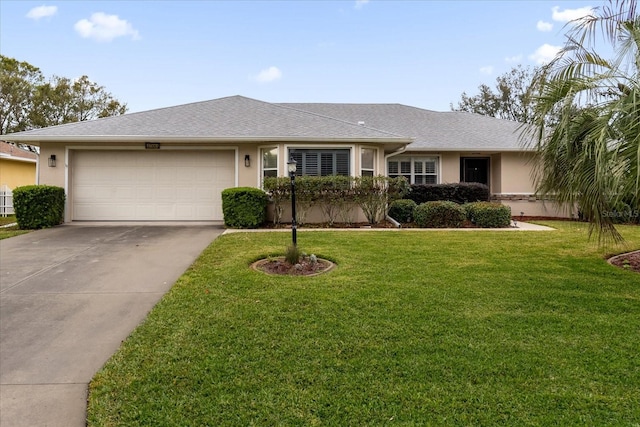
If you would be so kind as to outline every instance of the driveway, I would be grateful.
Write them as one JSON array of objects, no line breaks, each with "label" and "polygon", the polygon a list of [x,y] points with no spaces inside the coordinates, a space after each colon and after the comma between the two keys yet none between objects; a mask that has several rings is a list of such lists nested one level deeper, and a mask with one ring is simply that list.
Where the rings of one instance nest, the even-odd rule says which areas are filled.
[{"label": "driveway", "polygon": [[64,426],[86,426],[86,401],[89,381],[164,294],[201,253],[223,230],[220,226],[208,225],[141,226],[137,225],[64,225],[0,241],[0,426]]}]

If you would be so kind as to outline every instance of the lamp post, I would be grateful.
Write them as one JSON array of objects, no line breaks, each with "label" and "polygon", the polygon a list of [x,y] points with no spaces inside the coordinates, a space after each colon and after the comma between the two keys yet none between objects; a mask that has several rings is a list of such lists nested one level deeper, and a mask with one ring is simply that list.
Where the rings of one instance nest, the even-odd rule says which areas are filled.
[{"label": "lamp post", "polygon": [[288,168],[288,172],[291,180],[291,192],[292,214],[292,240],[294,247],[297,246],[297,235],[296,212],[295,185],[295,176],[297,168],[297,162],[291,157],[287,164]]}]

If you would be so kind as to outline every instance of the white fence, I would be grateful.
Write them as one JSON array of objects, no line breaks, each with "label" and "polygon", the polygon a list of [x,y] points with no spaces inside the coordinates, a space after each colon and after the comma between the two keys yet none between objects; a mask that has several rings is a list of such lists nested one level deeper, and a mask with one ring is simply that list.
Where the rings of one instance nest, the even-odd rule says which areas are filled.
[{"label": "white fence", "polygon": [[6,216],[14,214],[13,203],[13,195],[11,190],[4,184],[0,189],[0,216],[6,217]]}]

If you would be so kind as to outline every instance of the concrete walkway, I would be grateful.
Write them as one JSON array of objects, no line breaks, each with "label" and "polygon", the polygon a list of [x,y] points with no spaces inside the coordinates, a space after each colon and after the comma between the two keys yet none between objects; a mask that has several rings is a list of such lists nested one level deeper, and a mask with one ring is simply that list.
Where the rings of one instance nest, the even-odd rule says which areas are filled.
[{"label": "concrete walkway", "polygon": [[79,427],[86,425],[86,401],[89,381],[164,294],[212,241],[224,231],[220,226],[204,225],[143,226],[137,225],[99,226],[93,225],[66,225],[0,240],[0,427],[42,426]]},{"label": "concrete walkway", "polygon": [[[459,232],[472,231],[501,232],[534,231],[552,231],[556,229],[546,226],[522,222],[517,222],[517,224],[507,228],[428,228],[374,228],[370,227],[350,228],[307,228],[303,227],[296,230],[301,231],[385,231],[408,232],[450,231],[461,231]],[[263,232],[267,231],[284,232],[291,232],[291,227],[284,228],[268,229],[226,229],[223,234],[242,232]]]}]

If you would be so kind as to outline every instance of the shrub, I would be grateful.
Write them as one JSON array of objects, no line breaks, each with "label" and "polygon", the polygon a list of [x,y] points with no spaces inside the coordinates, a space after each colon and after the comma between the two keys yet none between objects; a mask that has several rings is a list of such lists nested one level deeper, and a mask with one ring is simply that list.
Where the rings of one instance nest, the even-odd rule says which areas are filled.
[{"label": "shrub", "polygon": [[291,199],[291,183],[290,178],[284,177],[268,177],[264,179],[263,188],[268,193],[270,198],[274,205],[274,211],[273,224],[280,224],[283,213],[283,208],[282,203]]},{"label": "shrub", "polygon": [[285,259],[289,264],[294,265],[299,263],[302,255],[302,253],[299,248],[295,245],[290,245],[286,247],[285,255]]},{"label": "shrub", "polygon": [[511,208],[508,206],[496,203],[484,202],[475,202],[464,205],[467,216],[468,219],[479,227],[486,228],[497,228],[508,227],[511,222]]},{"label": "shrub", "polygon": [[38,229],[50,227],[60,224],[64,221],[64,214],[65,196],[64,189],[60,187],[44,185],[31,185],[14,188],[13,192],[13,204],[19,229]]},{"label": "shrub", "polygon": [[609,217],[614,224],[640,224],[640,214],[637,206],[635,209],[631,206],[634,206],[630,200],[618,200],[614,205],[612,210],[605,212],[605,216]]},{"label": "shrub", "polygon": [[239,187],[222,190],[222,205],[225,225],[229,227],[238,228],[257,228],[265,222],[266,218],[266,207],[268,200],[267,194],[260,189],[248,187]]},{"label": "shrub", "polygon": [[413,200],[407,199],[402,199],[391,202],[389,208],[388,215],[392,218],[401,223],[408,223],[412,221],[414,216],[414,211],[417,205]]},{"label": "shrub", "polygon": [[354,185],[354,191],[355,199],[370,224],[375,224],[383,218],[390,202],[394,200],[400,199],[410,191],[409,184],[404,177],[391,178],[383,176],[362,176],[355,178]]},{"label": "shrub", "polygon": [[465,218],[465,212],[461,205],[448,201],[431,201],[420,204],[414,209],[414,221],[419,227],[426,228],[456,228],[462,226]]},{"label": "shrub", "polygon": [[450,184],[437,184],[411,185],[411,191],[407,197],[419,204],[429,201],[451,201],[461,204],[479,201],[490,201],[490,195],[489,187],[483,184],[477,183],[454,183]]},{"label": "shrub", "polygon": [[331,227],[339,216],[343,217],[345,210],[350,209],[349,200],[353,198],[353,192],[351,184],[351,177],[345,176],[323,176],[325,177],[315,177],[320,180],[318,200],[320,204],[324,217]]}]

